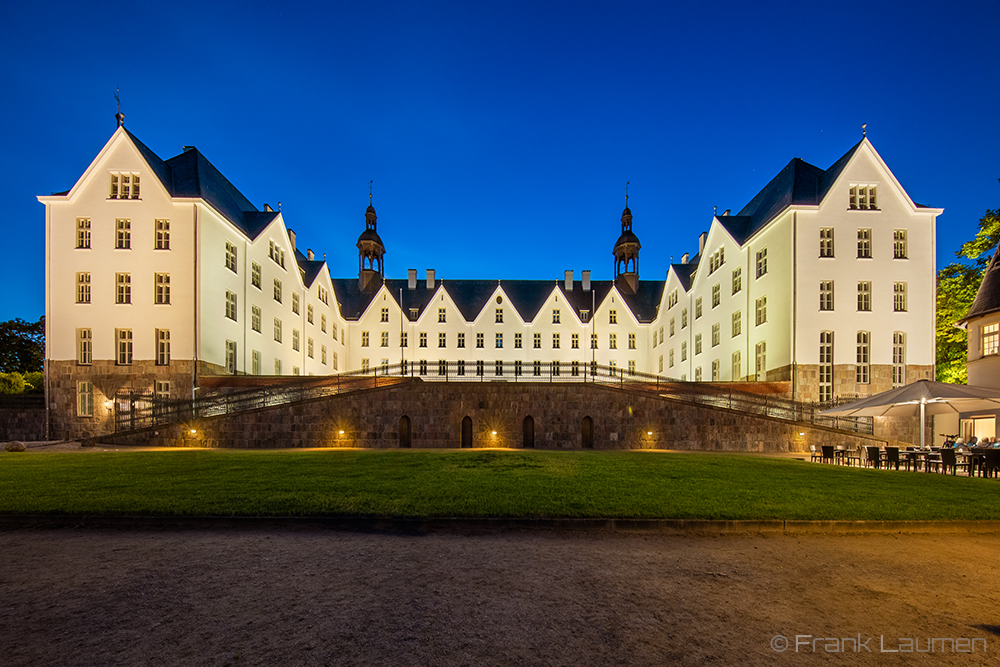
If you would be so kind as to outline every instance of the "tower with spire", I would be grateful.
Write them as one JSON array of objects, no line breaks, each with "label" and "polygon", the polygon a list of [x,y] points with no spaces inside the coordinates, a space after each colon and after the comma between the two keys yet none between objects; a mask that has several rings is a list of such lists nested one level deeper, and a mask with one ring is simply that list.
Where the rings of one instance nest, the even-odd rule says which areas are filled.
[{"label": "tower with spire", "polygon": [[615,258],[614,281],[620,291],[624,293],[634,294],[637,290],[639,277],[638,268],[638,260],[641,244],[638,238],[632,231],[632,214],[628,206],[628,182],[626,188],[625,207],[621,216],[622,232],[613,249],[613,254]]},{"label": "tower with spire", "polygon": [[370,203],[366,210],[365,216],[366,222],[366,228],[359,237],[356,245],[359,251],[359,286],[362,290],[366,290],[371,286],[378,287],[384,280],[384,274],[383,257],[386,251],[383,243],[377,232],[377,219],[376,212],[371,202],[373,193],[369,192]]}]

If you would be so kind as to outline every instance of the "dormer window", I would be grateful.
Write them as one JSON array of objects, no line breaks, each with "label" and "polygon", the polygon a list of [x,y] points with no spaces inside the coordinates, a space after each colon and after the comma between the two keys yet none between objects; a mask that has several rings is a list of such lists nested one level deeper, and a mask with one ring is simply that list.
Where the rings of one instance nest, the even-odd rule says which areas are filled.
[{"label": "dormer window", "polygon": [[850,186],[849,195],[849,208],[853,210],[877,210],[877,186],[870,184],[857,184]]},{"label": "dormer window", "polygon": [[138,173],[124,172],[112,172],[110,175],[110,191],[109,198],[114,199],[140,199],[140,177]]}]

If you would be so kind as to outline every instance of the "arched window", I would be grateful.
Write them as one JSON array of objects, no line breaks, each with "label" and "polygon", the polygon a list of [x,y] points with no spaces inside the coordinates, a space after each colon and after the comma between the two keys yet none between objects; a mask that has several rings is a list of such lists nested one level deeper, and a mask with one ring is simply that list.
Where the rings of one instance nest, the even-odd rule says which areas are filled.
[{"label": "arched window", "polygon": [[524,418],[523,423],[523,448],[534,448],[534,425],[533,418],[529,415]]},{"label": "arched window", "polygon": [[409,417],[404,415],[400,418],[399,427],[399,448],[411,448],[411,421]]},{"label": "arched window", "polygon": [[582,421],[581,429],[582,437],[582,448],[594,448],[593,421],[590,416],[586,416]]},{"label": "arched window", "polygon": [[461,448],[471,448],[473,445],[472,422],[471,417],[465,416],[462,421],[462,435]]}]

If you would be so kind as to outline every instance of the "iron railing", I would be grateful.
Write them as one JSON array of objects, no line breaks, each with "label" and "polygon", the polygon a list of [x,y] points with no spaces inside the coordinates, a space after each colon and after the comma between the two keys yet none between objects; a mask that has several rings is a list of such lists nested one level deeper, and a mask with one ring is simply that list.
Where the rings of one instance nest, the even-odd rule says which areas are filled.
[{"label": "iron railing", "polygon": [[429,360],[384,364],[331,376],[252,378],[264,384],[248,388],[226,387],[206,391],[194,400],[163,399],[147,392],[120,391],[115,398],[115,429],[118,433],[154,426],[280,405],[388,385],[413,377],[428,382],[592,383],[662,396],[677,400],[794,422],[806,422],[838,429],[872,434],[874,421],[870,418],[819,416],[817,405],[764,394],[758,394],[722,384],[689,382],[592,362],[491,361],[465,361]]}]

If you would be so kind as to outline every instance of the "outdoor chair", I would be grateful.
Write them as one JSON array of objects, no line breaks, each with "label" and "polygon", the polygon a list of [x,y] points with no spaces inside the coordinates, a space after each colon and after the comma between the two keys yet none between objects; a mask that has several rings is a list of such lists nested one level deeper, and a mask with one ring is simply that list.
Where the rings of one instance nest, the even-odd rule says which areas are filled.
[{"label": "outdoor chair", "polygon": [[821,445],[822,453],[822,457],[821,461],[825,463],[834,463],[834,446],[830,445]]},{"label": "outdoor chair", "polygon": [[985,456],[982,468],[982,472],[983,476],[990,477],[996,476],[1000,470],[1000,449],[990,449],[985,452]]},{"label": "outdoor chair", "polygon": [[968,462],[959,462],[958,460],[957,453],[952,449],[943,449],[940,451],[941,459],[940,463],[943,473],[947,474],[949,468],[951,468],[953,475],[956,475],[958,467],[965,467],[968,472],[970,463]]},{"label": "outdoor chair", "polygon": [[866,454],[866,460],[865,465],[868,467],[873,467],[877,469],[881,468],[881,454],[879,446],[865,446]]},{"label": "outdoor chair", "polygon": [[821,452],[817,450],[816,445],[810,445],[811,458],[811,462],[815,462],[816,460],[821,458]]},{"label": "outdoor chair", "polygon": [[[887,446],[884,453],[884,460],[887,468],[894,466],[895,470],[899,470],[900,463],[899,448],[897,447],[889,447]],[[909,470],[909,461],[907,458],[906,463],[907,470]]]}]

